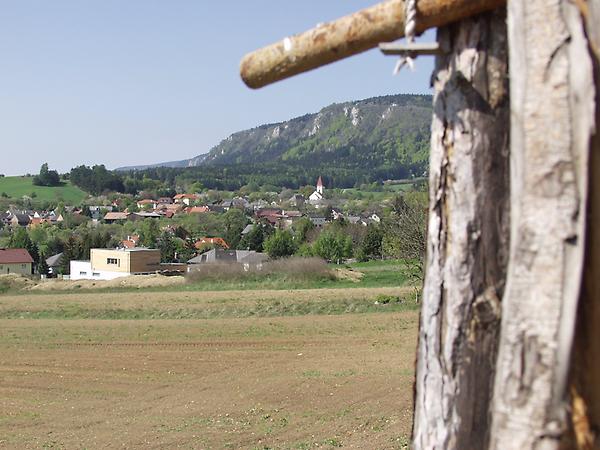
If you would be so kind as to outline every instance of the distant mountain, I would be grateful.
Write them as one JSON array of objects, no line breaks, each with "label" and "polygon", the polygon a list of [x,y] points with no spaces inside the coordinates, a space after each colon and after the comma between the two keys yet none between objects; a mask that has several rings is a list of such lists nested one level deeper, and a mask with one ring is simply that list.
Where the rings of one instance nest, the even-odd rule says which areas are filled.
[{"label": "distant mountain", "polygon": [[264,125],[232,134],[206,153],[190,159],[143,166],[125,167],[116,170],[140,170],[156,167],[196,167],[204,165],[254,165],[264,163],[300,164],[306,167],[314,167],[333,164],[337,166],[366,168],[373,167],[401,166],[414,175],[419,175],[426,169],[429,150],[430,125],[432,113],[431,96],[421,95],[391,95],[331,105],[314,114],[309,114],[278,123]]}]

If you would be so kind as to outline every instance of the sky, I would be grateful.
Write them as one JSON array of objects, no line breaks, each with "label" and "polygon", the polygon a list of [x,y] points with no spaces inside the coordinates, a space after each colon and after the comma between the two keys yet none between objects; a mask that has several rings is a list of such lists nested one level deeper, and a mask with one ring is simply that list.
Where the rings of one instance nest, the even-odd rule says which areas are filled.
[{"label": "sky", "polygon": [[[283,38],[372,5],[376,0],[306,0],[299,2],[269,0],[208,2],[204,0],[0,0],[0,173],[7,175],[37,173],[43,162],[62,173],[78,165],[105,164],[107,168],[146,164],[190,158],[206,152],[232,133],[266,123],[278,122],[318,110],[332,103],[398,93],[430,93],[429,81],[433,63],[432,58],[419,58],[415,72],[404,71],[396,77],[391,75],[396,60],[373,50],[258,90],[248,89],[239,78],[239,62],[244,54]],[[433,40],[433,33],[428,33],[423,40]]]}]

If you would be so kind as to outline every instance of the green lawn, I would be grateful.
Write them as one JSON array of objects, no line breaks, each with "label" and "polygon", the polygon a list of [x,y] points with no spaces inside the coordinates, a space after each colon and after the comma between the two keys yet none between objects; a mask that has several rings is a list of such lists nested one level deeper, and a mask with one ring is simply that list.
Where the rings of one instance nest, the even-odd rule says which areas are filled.
[{"label": "green lawn", "polygon": [[68,181],[62,186],[55,187],[33,186],[33,177],[17,176],[11,176],[9,177],[0,177],[0,194],[6,193],[9,198],[18,199],[25,195],[31,197],[33,192],[35,195],[34,200],[39,201],[62,201],[68,204],[78,204],[87,197],[86,193],[77,187],[72,185]]}]

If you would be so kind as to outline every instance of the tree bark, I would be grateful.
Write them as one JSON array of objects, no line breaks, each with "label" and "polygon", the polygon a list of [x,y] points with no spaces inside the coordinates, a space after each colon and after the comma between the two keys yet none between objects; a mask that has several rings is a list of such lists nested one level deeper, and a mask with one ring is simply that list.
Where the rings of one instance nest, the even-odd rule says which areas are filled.
[{"label": "tree bark", "polygon": [[[600,121],[600,105],[596,102],[596,132],[592,139],[590,151],[589,173],[588,219],[587,217],[585,268],[581,299],[578,310],[571,376],[571,447],[583,450],[600,449],[600,387],[598,383],[600,379],[600,300],[600,218],[600,134],[598,128]],[[594,69],[596,92],[600,89],[600,31],[597,25],[600,21],[600,0],[590,0],[583,11],[586,21],[586,33],[590,42],[591,51],[595,55]]]},{"label": "tree bark", "polygon": [[437,57],[433,81],[435,90],[431,148],[427,269],[424,288],[417,362],[413,449],[483,449],[487,447],[490,427],[489,409],[493,384],[500,317],[500,299],[503,295],[509,246],[509,117],[505,12],[503,8],[439,29],[437,37],[444,54]]},{"label": "tree bark", "polygon": [[567,428],[567,380],[570,364],[575,320],[583,271],[589,147],[594,121],[594,89],[591,60],[579,8],[568,0],[512,0],[508,6],[511,94],[511,248],[506,289],[502,304],[503,319],[492,410],[493,422],[490,449],[559,449]]}]

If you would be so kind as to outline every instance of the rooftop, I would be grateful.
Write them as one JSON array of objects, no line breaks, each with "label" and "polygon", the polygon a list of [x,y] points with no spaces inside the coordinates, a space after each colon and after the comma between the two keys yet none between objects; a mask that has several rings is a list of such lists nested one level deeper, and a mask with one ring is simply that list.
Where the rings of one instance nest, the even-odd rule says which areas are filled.
[{"label": "rooftop", "polygon": [[26,249],[19,248],[15,249],[8,249],[2,248],[0,251],[0,264],[30,263],[33,263],[33,259]]}]

